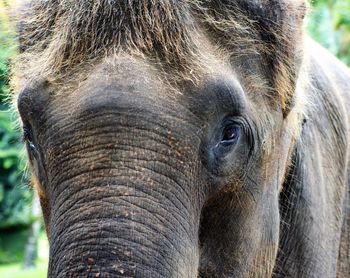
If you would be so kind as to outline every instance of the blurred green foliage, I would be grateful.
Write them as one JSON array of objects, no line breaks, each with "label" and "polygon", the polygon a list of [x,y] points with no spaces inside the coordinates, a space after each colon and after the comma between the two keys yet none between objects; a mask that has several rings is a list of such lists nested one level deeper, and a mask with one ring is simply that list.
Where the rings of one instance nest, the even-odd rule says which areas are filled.
[{"label": "blurred green foliage", "polygon": [[[32,192],[26,187],[27,181],[23,171],[25,162],[21,157],[23,147],[21,141],[21,136],[18,131],[14,128],[15,124],[14,115],[8,111],[11,109],[9,103],[5,101],[9,95],[9,67],[10,61],[16,54],[17,49],[16,44],[16,38],[13,26],[8,16],[4,13],[0,13],[0,230],[12,228],[19,226],[29,225],[31,212],[30,207],[32,196]],[[0,3],[0,9],[3,7]]]},{"label": "blurred green foliage", "polygon": [[311,2],[313,8],[312,8],[308,26],[308,30],[312,37],[315,39],[339,58],[348,65],[350,65],[350,0],[315,0]]},{"label": "blurred green foliage", "polygon": [[0,231],[0,265],[5,264],[17,262],[22,262],[24,258],[24,246],[26,245],[30,231],[30,229],[21,228],[23,229],[9,230],[4,230]]},{"label": "blurred green foliage", "polygon": [[[38,247],[39,251],[37,263],[36,268],[31,270],[24,270],[20,262],[8,264],[0,264],[0,277],[3,278],[43,278],[47,277],[48,260],[49,254],[49,248],[47,238],[44,232],[40,235]],[[16,246],[23,242],[19,241],[15,239],[11,242]],[[16,255],[15,249],[12,256]],[[7,240],[11,243],[10,239]]]}]

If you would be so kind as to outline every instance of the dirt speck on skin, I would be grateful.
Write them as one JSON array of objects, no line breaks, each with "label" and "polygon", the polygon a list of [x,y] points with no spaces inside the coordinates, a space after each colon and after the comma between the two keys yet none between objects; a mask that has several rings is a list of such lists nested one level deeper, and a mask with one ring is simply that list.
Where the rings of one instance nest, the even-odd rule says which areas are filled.
[{"label": "dirt speck on skin", "polygon": [[124,255],[127,257],[131,257],[132,253],[131,250],[126,249],[125,251],[124,249]]},{"label": "dirt speck on skin", "polygon": [[92,258],[88,258],[88,264],[94,264],[95,262],[96,261]]},{"label": "dirt speck on skin", "polygon": [[119,264],[114,265],[114,267],[119,273],[124,274],[124,272],[125,272],[122,264],[118,263]]}]

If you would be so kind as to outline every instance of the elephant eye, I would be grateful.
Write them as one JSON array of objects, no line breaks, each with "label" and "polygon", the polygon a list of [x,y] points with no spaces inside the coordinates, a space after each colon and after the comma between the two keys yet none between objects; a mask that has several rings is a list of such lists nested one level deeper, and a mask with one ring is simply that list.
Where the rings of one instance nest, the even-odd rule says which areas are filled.
[{"label": "elephant eye", "polygon": [[225,127],[222,132],[221,144],[225,146],[227,146],[236,143],[239,137],[241,132],[241,127],[236,124],[230,124],[226,126]]},{"label": "elephant eye", "polygon": [[36,151],[36,147],[33,140],[33,137],[31,128],[27,126],[23,128],[23,140],[27,145],[28,151],[32,153]]}]

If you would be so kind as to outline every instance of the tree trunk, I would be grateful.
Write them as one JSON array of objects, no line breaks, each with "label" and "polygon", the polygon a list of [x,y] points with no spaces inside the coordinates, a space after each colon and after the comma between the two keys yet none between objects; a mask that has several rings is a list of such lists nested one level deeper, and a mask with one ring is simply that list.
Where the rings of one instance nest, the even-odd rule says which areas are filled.
[{"label": "tree trunk", "polygon": [[38,240],[40,232],[41,224],[41,211],[39,198],[36,193],[35,193],[33,197],[32,210],[32,217],[33,221],[31,225],[30,232],[25,249],[25,255],[23,265],[23,269],[28,269],[35,268],[36,264],[36,261],[38,253]]}]

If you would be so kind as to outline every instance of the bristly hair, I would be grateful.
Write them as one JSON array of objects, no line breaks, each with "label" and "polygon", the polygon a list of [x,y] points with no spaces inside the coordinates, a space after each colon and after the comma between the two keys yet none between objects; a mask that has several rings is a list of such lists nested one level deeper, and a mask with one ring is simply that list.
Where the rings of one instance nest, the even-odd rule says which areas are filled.
[{"label": "bristly hair", "polygon": [[47,75],[60,76],[67,74],[76,66],[122,51],[137,53],[162,66],[165,71],[180,73],[182,77],[192,78],[199,70],[201,57],[196,36],[201,31],[207,32],[206,36],[213,44],[229,53],[233,67],[238,69],[241,80],[254,80],[254,74],[263,72],[268,78],[265,85],[275,92],[271,97],[280,99],[284,110],[288,111],[292,104],[298,72],[302,57],[302,22],[306,12],[306,0],[162,0],[93,0],[38,0],[31,2],[24,7],[25,11],[20,20],[20,47],[23,54],[19,57],[18,66],[26,65],[27,69],[19,69],[37,75],[38,71]]},{"label": "bristly hair", "polygon": [[287,114],[294,104],[293,96],[296,88],[297,79],[303,58],[303,40],[304,24],[303,20],[307,12],[307,0],[238,0],[234,1],[230,0],[210,0],[205,2],[205,11],[203,15],[206,19],[207,25],[217,42],[229,49],[232,59],[231,63],[239,70],[243,80],[249,80],[254,74],[254,72],[259,72],[255,67],[260,67],[260,72],[265,72],[265,76],[269,76],[266,86],[272,89],[275,92],[270,96],[274,98],[279,96],[284,112]]},{"label": "bristly hair", "polygon": [[194,45],[189,34],[192,28],[188,5],[187,1],[179,0],[142,1],[136,0],[121,1],[117,0],[99,0],[95,1],[83,0],[42,0],[31,2],[26,10],[24,19],[21,24],[22,34],[20,38],[21,50],[25,52],[40,53],[45,56],[45,64],[50,66],[50,69],[58,72],[80,63],[107,53],[117,51],[121,48],[126,49],[133,49],[173,66],[184,67],[192,55],[190,45]]}]

